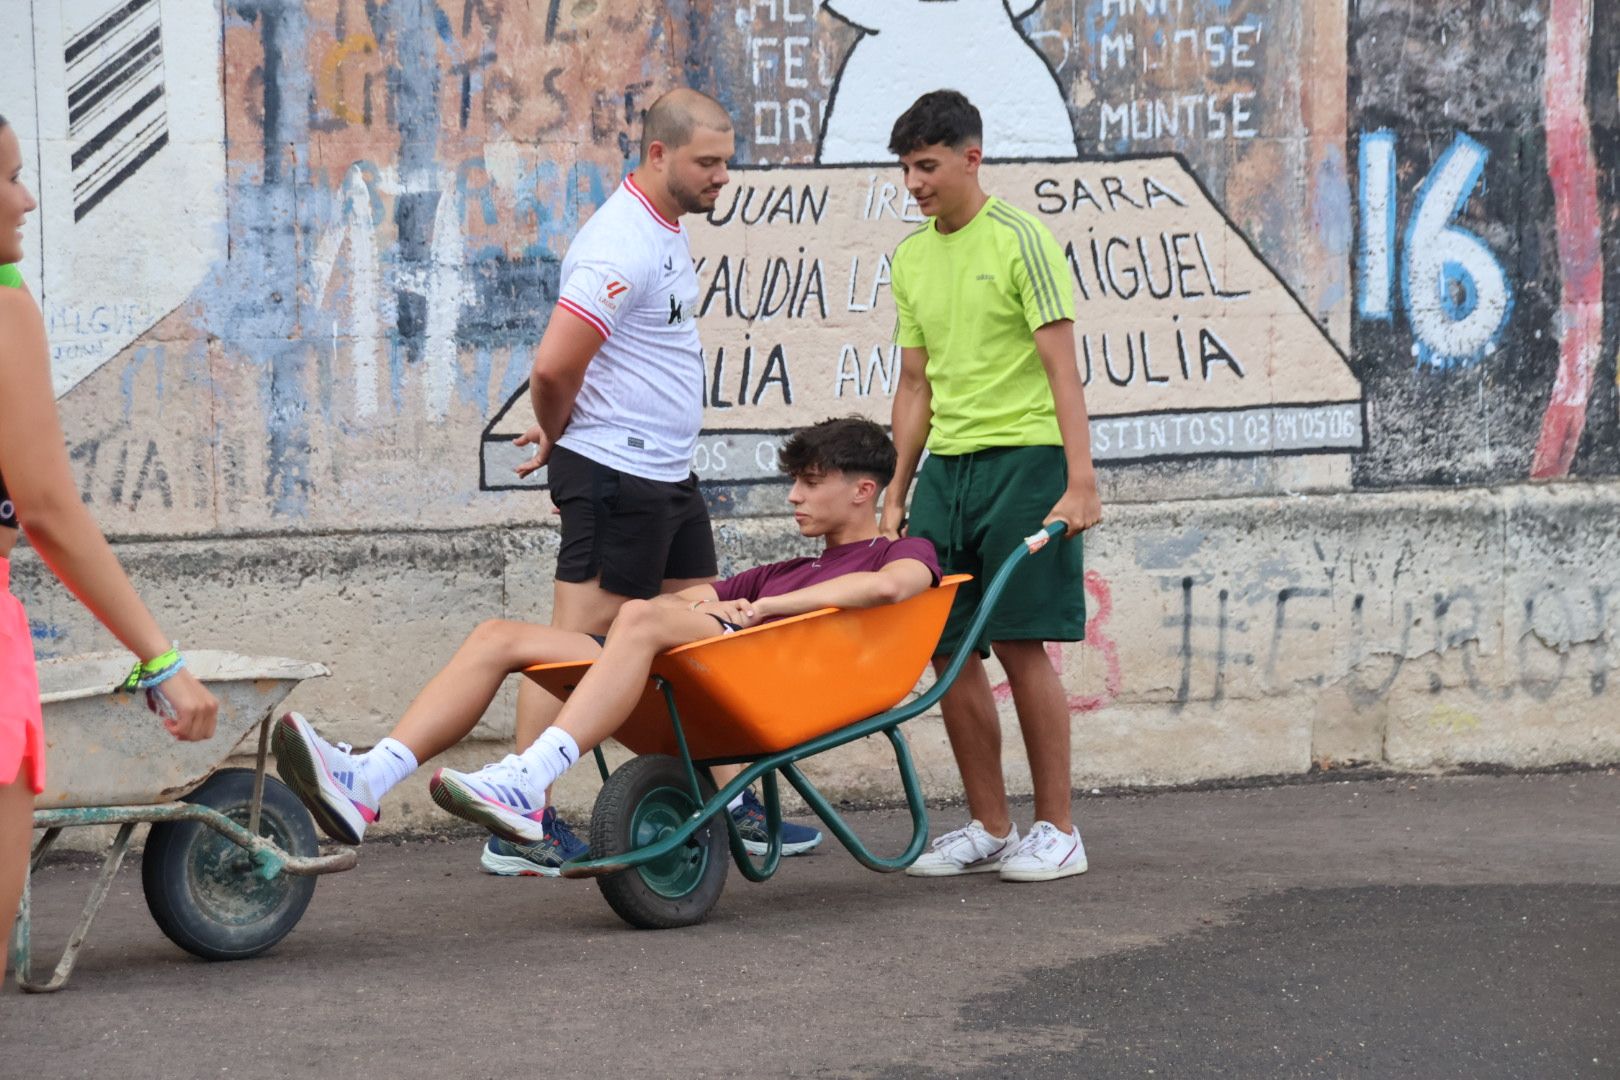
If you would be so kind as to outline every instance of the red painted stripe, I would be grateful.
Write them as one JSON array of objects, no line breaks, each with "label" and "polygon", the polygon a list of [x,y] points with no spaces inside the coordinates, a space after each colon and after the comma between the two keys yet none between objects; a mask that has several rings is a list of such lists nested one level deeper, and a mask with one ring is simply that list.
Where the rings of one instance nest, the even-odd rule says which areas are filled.
[{"label": "red painted stripe", "polygon": [[662,226],[673,232],[680,232],[679,223],[670,221],[662,215],[650,199],[636,184],[632,175],[626,177],[624,183],[626,188],[648,211]]},{"label": "red painted stripe", "polygon": [[584,321],[597,331],[604,340],[608,339],[611,335],[610,329],[592,314],[578,305],[565,298],[561,298],[558,302],[558,307],[569,312]]},{"label": "red painted stripe", "polygon": [[1584,430],[1591,384],[1602,341],[1603,309],[1602,215],[1597,195],[1597,174],[1587,109],[1588,59],[1592,38],[1592,0],[1550,0],[1543,88],[1549,176],[1553,188],[1562,297],[1557,324],[1560,348],[1559,367],[1530,470],[1534,479],[1567,476]]}]

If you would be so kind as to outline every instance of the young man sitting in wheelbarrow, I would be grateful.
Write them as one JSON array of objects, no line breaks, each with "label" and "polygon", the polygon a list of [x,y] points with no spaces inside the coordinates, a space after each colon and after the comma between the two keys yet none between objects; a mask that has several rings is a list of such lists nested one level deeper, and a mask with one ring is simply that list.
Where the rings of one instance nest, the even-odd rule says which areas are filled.
[{"label": "young man sitting in wheelbarrow", "polygon": [[279,772],[331,837],[358,844],[368,824],[376,820],[380,799],[424,762],[468,736],[508,675],[538,664],[595,659],[555,721],[528,750],[469,774],[440,768],[428,785],[439,806],[516,843],[540,840],[546,790],[586,752],[613,735],[642,695],[654,656],[668,649],[776,619],[828,607],[861,608],[901,601],[937,584],[941,575],[932,543],[915,538],[893,540],[880,535],[874,501],[893,478],[897,453],[881,427],[866,419],[842,417],[796,432],[781,450],[780,469],[794,480],[788,496],[801,535],[822,539],[821,554],[760,566],[730,578],[647,600],[631,600],[621,608],[605,638],[520,622],[493,619],[480,625],[412,703],[388,737],[363,755],[327,743],[301,715],[289,712],[276,727],[273,740]]}]

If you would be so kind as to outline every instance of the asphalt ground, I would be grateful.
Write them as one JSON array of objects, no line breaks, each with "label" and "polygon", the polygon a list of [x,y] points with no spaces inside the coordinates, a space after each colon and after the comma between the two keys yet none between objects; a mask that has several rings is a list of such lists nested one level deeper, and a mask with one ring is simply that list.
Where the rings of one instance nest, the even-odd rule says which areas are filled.
[{"label": "asphalt ground", "polygon": [[[690,930],[634,932],[616,919],[591,882],[493,878],[478,872],[476,836],[366,846],[355,871],[323,879],[300,926],[271,952],[250,961],[208,964],[177,950],[150,921],[135,866],[123,870],[67,990],[39,997],[0,990],[0,1075],[8,1077],[881,1077],[1620,1077],[1620,773],[1606,771],[1520,776],[1361,780],[1286,787],[1079,798],[1076,807],[1093,867],[1085,876],[1042,885],[1004,884],[991,875],[929,881],[867,872],[831,841],[760,886],[733,874],[709,922]],[[94,872],[81,857],[50,863],[35,878],[36,937],[42,954],[65,940]],[[908,833],[904,814],[856,813],[850,819],[878,850],[898,850]],[[958,824],[959,809],[934,810],[936,828]]]}]

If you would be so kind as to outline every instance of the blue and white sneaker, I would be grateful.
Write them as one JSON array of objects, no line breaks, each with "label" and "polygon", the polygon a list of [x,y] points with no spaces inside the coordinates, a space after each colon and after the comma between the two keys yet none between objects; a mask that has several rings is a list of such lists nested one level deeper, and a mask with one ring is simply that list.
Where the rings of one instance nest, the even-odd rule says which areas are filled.
[{"label": "blue and white sneaker", "polygon": [[469,774],[446,768],[436,771],[429,784],[430,795],[435,803],[449,813],[485,827],[497,836],[515,843],[532,844],[544,840],[545,792],[533,779],[521,757],[508,754],[503,760]]},{"label": "blue and white sneaker", "polygon": [[[744,846],[750,854],[760,856],[767,853],[769,840],[765,810],[751,789],[744,789],[742,804],[730,811],[744,842]],[[783,820],[782,825],[782,856],[793,856],[807,853],[821,843],[823,835],[819,830]]]},{"label": "blue and white sneaker", "polygon": [[484,872],[499,876],[535,876],[558,877],[563,862],[588,855],[589,844],[574,833],[569,823],[557,816],[553,808],[547,807],[542,818],[542,826],[547,831],[544,839],[534,844],[516,844],[492,835],[481,852],[480,867]]},{"label": "blue and white sneaker", "polygon": [[310,811],[317,822],[330,837],[346,844],[360,844],[367,825],[379,817],[379,806],[347,745],[332,745],[319,735],[301,714],[289,711],[275,727],[271,736],[278,774]]}]

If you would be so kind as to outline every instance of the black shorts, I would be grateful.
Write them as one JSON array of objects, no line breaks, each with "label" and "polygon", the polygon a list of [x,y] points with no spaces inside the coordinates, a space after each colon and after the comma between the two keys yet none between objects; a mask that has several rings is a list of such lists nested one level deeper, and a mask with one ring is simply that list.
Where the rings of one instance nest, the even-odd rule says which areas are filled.
[{"label": "black shorts", "polygon": [[693,474],[679,484],[650,480],[613,469],[560,446],[553,450],[547,467],[551,497],[562,517],[561,544],[555,576],[559,581],[581,583],[597,579],[606,592],[643,600],[660,594],[664,580],[710,578],[717,574],[717,560],[707,507]]}]

